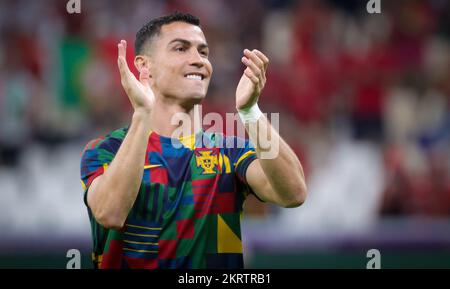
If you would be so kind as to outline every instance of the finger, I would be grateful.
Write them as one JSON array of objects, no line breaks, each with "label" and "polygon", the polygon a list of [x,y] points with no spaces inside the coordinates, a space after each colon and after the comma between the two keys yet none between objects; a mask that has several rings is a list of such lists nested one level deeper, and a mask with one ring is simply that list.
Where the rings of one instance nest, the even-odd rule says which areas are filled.
[{"label": "finger", "polygon": [[260,51],[256,49],[254,49],[253,52],[262,60],[264,64],[264,67],[266,70],[269,63],[269,60],[267,56],[265,55]]},{"label": "finger", "polygon": [[242,61],[252,72],[260,81],[264,81],[265,80],[265,76],[264,74],[258,66],[251,60],[243,56]]},{"label": "finger", "polygon": [[130,79],[133,75],[130,70],[127,63],[126,58],[126,41],[122,40],[121,41],[118,45],[118,66],[122,82],[123,85],[127,85],[131,81]]},{"label": "finger", "polygon": [[253,52],[248,50],[249,49],[245,49],[244,51],[244,55],[248,58],[252,60],[261,70],[264,70],[264,64],[262,60]]},{"label": "finger", "polygon": [[140,82],[144,85],[149,86],[150,86],[150,81],[149,72],[148,68],[144,67],[143,67],[140,72],[139,77]]},{"label": "finger", "polygon": [[247,68],[244,71],[244,73],[252,82],[253,83],[256,85],[258,85],[259,81],[259,78],[255,76],[253,72],[252,73],[251,69]]},{"label": "finger", "polygon": [[261,69],[252,61],[248,58],[244,56],[241,60],[247,67],[251,69],[255,76],[259,77],[261,73]]},{"label": "finger", "polygon": [[119,57],[122,57],[126,59],[126,52],[127,42],[125,40],[121,40],[118,46],[119,48]]},{"label": "finger", "polygon": [[125,58],[124,45],[121,40],[118,45],[118,64],[119,70],[122,76],[123,76],[122,73],[123,73],[125,68],[124,65],[127,63],[124,63]]}]

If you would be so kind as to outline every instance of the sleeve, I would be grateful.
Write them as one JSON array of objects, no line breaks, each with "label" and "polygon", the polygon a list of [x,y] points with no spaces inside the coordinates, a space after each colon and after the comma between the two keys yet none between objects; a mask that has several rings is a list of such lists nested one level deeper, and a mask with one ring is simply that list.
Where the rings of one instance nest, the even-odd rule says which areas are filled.
[{"label": "sleeve", "polygon": [[261,201],[262,201],[254,192],[247,182],[246,173],[248,168],[252,161],[256,160],[257,156],[255,148],[253,144],[250,140],[236,137],[233,137],[233,149],[230,149],[229,156],[234,168],[234,171],[236,176],[243,187],[243,192],[245,196],[252,194],[256,197]]},{"label": "sleeve", "polygon": [[110,139],[100,139],[102,138],[91,141],[87,144],[83,151],[81,161],[80,168],[81,182],[84,193],[83,200],[87,207],[87,193],[90,186],[94,179],[104,173],[109,165],[112,161],[118,149],[118,145],[112,145],[115,143]]},{"label": "sleeve", "polygon": [[[236,153],[235,156],[232,161],[235,169],[235,172],[237,176],[243,183],[247,184],[246,173],[248,167],[253,160],[257,159],[256,151],[253,145],[250,140],[242,140],[244,143],[244,147],[242,148],[238,148]],[[238,144],[239,142],[240,140],[238,140]]]}]

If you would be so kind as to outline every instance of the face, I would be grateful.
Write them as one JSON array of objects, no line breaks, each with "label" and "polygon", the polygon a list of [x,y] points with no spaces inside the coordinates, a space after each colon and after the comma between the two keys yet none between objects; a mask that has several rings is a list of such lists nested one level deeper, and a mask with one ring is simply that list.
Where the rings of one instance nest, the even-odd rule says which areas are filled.
[{"label": "face", "polygon": [[163,26],[162,25],[160,34],[154,38],[150,48],[149,59],[149,67],[152,85],[155,94],[185,102],[197,103],[201,101],[206,95],[213,69],[211,64],[208,58],[209,52],[205,37],[201,29],[197,26],[182,22],[174,22]]}]

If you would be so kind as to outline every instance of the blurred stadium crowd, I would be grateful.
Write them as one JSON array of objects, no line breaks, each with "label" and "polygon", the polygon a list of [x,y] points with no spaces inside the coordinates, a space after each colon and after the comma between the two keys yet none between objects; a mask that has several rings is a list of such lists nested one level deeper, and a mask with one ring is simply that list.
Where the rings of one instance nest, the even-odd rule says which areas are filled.
[{"label": "blurred stadium crowd", "polygon": [[129,1],[81,0],[81,14],[67,14],[65,1],[45,1],[3,0],[0,4],[0,205],[0,228],[30,228],[37,224],[71,224],[71,229],[88,230],[79,177],[79,160],[83,146],[89,140],[128,123],[132,110],[122,90],[117,69],[117,43],[121,38],[129,41],[127,58],[132,66],[134,33],[151,18],[175,10],[191,13],[199,17],[210,47],[214,74],[203,111],[234,112],[234,92],[243,70],[240,60],[243,48],[259,48],[270,57],[268,82],[260,101],[263,111],[280,113],[280,133],[300,156],[306,171],[310,195],[304,206],[287,212],[270,206],[260,208],[253,202],[254,211],[306,227],[325,228],[337,225],[350,228],[364,228],[384,216],[450,217],[450,2],[445,0],[382,1],[382,14],[366,13],[366,1],[271,0],[169,1]]}]

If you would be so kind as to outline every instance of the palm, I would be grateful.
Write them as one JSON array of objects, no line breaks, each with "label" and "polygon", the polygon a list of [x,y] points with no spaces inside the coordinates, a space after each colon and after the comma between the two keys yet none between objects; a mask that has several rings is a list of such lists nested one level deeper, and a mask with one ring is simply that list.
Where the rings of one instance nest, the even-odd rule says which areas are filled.
[{"label": "palm", "polygon": [[236,91],[236,107],[241,108],[246,108],[251,106],[256,102],[257,102],[260,92],[255,84],[244,74],[243,74],[238,84]]},{"label": "palm", "polygon": [[149,74],[147,69],[143,67],[140,72],[139,81],[135,76],[130,70],[127,64],[126,59],[126,41],[122,40],[118,45],[118,64],[119,70],[121,77],[121,83],[126,93],[127,94],[134,109],[142,108],[150,110],[153,106],[154,101],[155,97],[150,85]]},{"label": "palm", "polygon": [[140,81],[131,73],[129,81],[129,87],[125,90],[128,90],[127,93],[131,99],[132,103],[135,108],[140,107],[148,108],[152,108],[154,101],[154,94],[149,84],[145,82]]},{"label": "palm", "polygon": [[260,95],[265,85],[266,79],[265,75],[269,61],[267,57],[261,52],[255,49],[252,52],[245,48],[244,53],[244,57],[240,60],[247,66],[238,84],[236,91],[236,109],[244,109],[248,108],[252,106],[257,102]]}]

